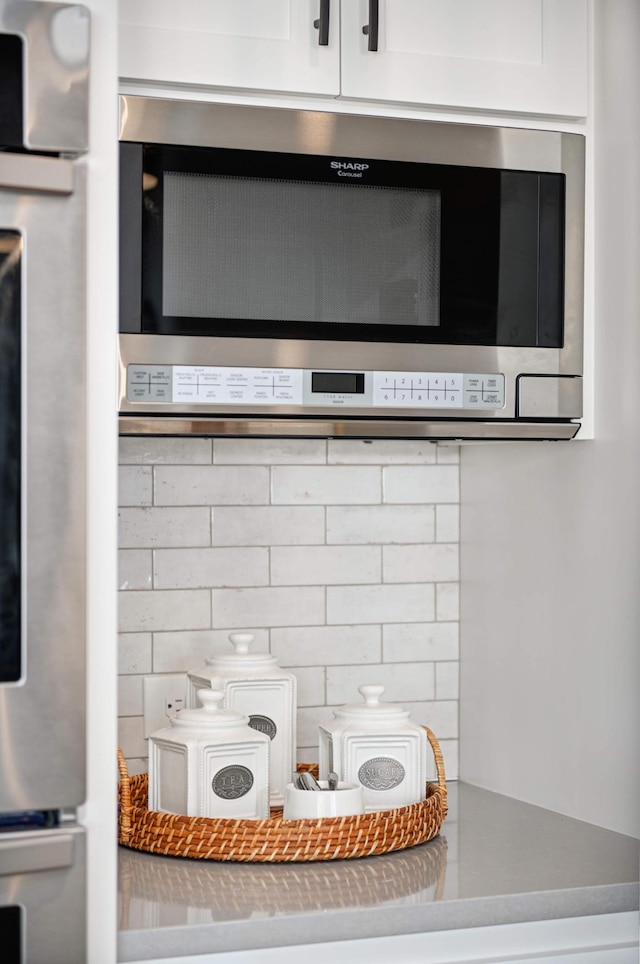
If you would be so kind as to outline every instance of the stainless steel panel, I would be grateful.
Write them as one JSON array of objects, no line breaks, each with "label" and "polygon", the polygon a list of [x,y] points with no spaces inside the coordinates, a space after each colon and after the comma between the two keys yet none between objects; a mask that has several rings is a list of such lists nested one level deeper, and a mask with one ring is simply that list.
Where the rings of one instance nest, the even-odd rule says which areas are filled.
[{"label": "stainless steel panel", "polygon": [[75,176],[74,164],[69,160],[31,155],[0,152],[0,189],[18,190],[67,195],[73,193]]},{"label": "stainless steel panel", "polygon": [[75,807],[85,798],[85,469],[84,465],[85,353],[85,299],[84,276],[85,238],[85,176],[81,167],[76,173],[76,192],[69,197],[0,192],[0,227],[22,232],[24,256],[22,272],[23,439],[22,443],[23,513],[22,589],[24,677],[18,684],[0,684],[0,811]]},{"label": "stainless steel panel", "polygon": [[[471,372],[504,373],[506,382],[505,408],[495,411],[451,412],[445,417],[504,421],[516,417],[516,380],[522,374],[556,374],[562,370],[563,349],[466,346],[420,345],[374,343],[306,341],[289,339],[256,339],[136,335],[120,335],[119,407],[121,414],[179,416],[194,413],[187,405],[161,402],[131,403],[126,399],[126,368],[130,364],[246,366],[359,371],[382,370],[388,371]],[[395,409],[369,408],[365,413],[360,409],[341,406],[341,418],[355,417],[443,419],[442,409],[414,408]],[[261,407],[260,414],[265,416],[300,418],[306,415],[337,417],[335,408],[314,407],[311,412],[300,406]],[[248,405],[198,405],[197,416],[257,416]],[[549,417],[561,417],[558,412]],[[571,374],[581,374],[579,369]]]},{"label": "stainless steel panel", "polygon": [[556,172],[564,172],[567,159],[564,138],[574,138],[578,152],[585,139],[580,136],[556,132],[345,114],[275,108],[226,105],[126,95],[120,98],[121,140],[128,141],[324,155],[331,155],[429,163]]},{"label": "stainless steel panel", "polygon": [[[15,872],[0,875],[0,906],[19,906],[22,912],[24,961],[30,964],[86,964],[86,840],[83,828],[75,827],[64,831],[37,831],[27,834],[5,835],[0,836],[0,870],[5,866],[5,852],[12,851],[11,861],[17,864]],[[55,850],[61,837],[65,839],[65,852],[71,852],[73,862],[49,865],[52,844]],[[24,863],[20,868],[19,856],[22,848]]]},{"label": "stainless steel panel", "polygon": [[582,414],[582,378],[543,376],[521,376],[518,381],[518,413],[520,417],[538,419],[559,417],[564,418],[579,418]]},{"label": "stainless steel panel", "polygon": [[68,833],[49,833],[44,835],[23,833],[7,834],[0,838],[0,877],[12,874],[21,874],[68,867],[73,863],[74,847],[74,837]]},{"label": "stainless steel panel", "polygon": [[568,375],[583,375],[584,303],[584,217],[585,195],[585,171],[584,138],[562,133],[562,171],[567,175],[565,185],[566,222],[565,227],[565,254],[564,345],[561,351],[558,373]]},{"label": "stainless steel panel", "polygon": [[0,32],[18,34],[23,40],[25,69],[24,86],[25,97],[23,126],[24,146],[32,150],[83,152],[88,148],[88,75],[90,44],[90,14],[86,7],[76,4],[37,2],[26,3],[21,0],[0,0]]},{"label": "stainless steel panel", "polygon": [[486,440],[564,440],[574,438],[581,425],[577,422],[550,422],[457,420],[453,419],[403,421],[395,419],[361,420],[325,419],[297,419],[245,418],[150,417],[126,415],[120,417],[120,434],[136,436],[150,435],[185,436],[298,437],[373,439],[377,438],[426,439],[447,441]]}]

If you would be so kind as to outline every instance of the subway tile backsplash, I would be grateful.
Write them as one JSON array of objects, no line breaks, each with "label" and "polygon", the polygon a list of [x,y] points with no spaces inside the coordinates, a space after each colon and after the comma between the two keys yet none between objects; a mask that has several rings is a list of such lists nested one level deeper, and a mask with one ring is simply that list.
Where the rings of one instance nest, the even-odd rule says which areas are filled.
[{"label": "subway tile backsplash", "polygon": [[406,704],[415,720],[429,724],[442,745],[448,779],[457,779],[458,751],[459,449],[415,441],[123,438],[120,443],[119,596],[120,742],[132,773],[147,769],[147,747],[143,731],[142,679],[147,674],[184,673],[215,652],[230,651],[229,632],[243,628],[256,634],[254,649],[269,650],[298,677],[298,758],[317,761],[317,724],[332,719],[332,707],[361,699],[356,688],[364,682],[385,684],[385,699]]}]

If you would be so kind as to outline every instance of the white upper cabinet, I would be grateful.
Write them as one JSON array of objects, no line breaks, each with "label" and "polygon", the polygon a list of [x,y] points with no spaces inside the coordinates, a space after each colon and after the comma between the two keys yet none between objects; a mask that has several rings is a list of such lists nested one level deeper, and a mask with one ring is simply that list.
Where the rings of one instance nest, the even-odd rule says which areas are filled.
[{"label": "white upper cabinet", "polygon": [[[342,94],[347,97],[437,105],[461,108],[574,116],[587,114],[587,6],[585,0],[371,0],[342,0]],[[377,51],[371,51],[372,29],[364,36],[363,28],[378,13]]]},{"label": "white upper cabinet", "polygon": [[[122,79],[174,84],[282,91],[334,96],[339,95],[339,2],[324,0],[119,0],[119,74]],[[328,37],[321,36],[321,13],[330,9]]]},{"label": "white upper cabinet", "polygon": [[314,95],[479,110],[578,116],[586,115],[587,0],[179,0],[120,0],[120,76],[124,80]]}]

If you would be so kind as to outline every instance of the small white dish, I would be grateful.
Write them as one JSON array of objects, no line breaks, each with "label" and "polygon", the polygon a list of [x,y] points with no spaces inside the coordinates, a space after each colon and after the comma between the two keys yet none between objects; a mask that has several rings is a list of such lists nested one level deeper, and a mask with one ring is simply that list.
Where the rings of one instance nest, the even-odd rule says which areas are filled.
[{"label": "small white dish", "polygon": [[355,815],[364,813],[364,800],[362,786],[358,784],[339,782],[336,790],[328,790],[328,781],[319,781],[321,791],[314,791],[298,789],[291,783],[286,786],[283,814],[283,820],[315,819]]}]

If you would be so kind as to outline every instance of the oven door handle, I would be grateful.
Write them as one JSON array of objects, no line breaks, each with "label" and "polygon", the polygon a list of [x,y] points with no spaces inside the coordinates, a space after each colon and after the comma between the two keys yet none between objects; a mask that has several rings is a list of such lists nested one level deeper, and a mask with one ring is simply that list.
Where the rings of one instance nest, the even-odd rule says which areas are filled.
[{"label": "oven door handle", "polygon": [[74,834],[57,833],[44,838],[38,836],[37,830],[31,838],[25,834],[17,834],[0,840],[0,876],[63,869],[72,865],[74,858]]},{"label": "oven door handle", "polygon": [[16,154],[0,151],[0,189],[27,191],[43,194],[70,195],[74,193],[75,172],[74,163],[68,159],[25,154]]}]

